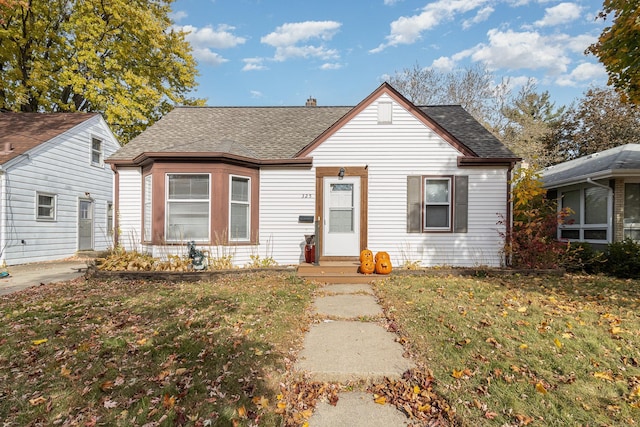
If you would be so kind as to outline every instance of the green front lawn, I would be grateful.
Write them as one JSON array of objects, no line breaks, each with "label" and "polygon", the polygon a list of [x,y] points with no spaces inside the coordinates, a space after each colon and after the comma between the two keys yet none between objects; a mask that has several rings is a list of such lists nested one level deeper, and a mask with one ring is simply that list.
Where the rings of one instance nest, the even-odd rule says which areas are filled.
[{"label": "green front lawn", "polygon": [[280,425],[283,404],[279,405],[280,383],[287,368],[287,360],[292,360],[308,323],[305,312],[314,288],[291,276],[278,274],[248,274],[228,277],[209,283],[179,283],[131,281],[78,281],[35,288],[0,299],[0,418],[3,426],[70,425],[222,425]]},{"label": "green front lawn", "polygon": [[563,277],[463,278],[428,278],[402,277],[392,279],[375,286],[390,318],[417,360],[432,371],[436,381],[435,390],[453,406],[462,424],[472,426],[536,426],[589,426],[636,425],[640,420],[640,282],[591,276],[569,276]]}]

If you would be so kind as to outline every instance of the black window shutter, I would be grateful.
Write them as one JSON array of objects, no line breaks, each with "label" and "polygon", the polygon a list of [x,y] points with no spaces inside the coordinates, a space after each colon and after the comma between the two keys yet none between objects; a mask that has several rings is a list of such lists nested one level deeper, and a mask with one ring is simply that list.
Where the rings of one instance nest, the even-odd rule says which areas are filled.
[{"label": "black window shutter", "polygon": [[422,176],[407,176],[407,233],[421,233],[421,214],[422,210],[421,199],[421,188]]},{"label": "black window shutter", "polygon": [[455,194],[454,216],[454,232],[465,233],[467,232],[468,215],[468,176],[455,176],[454,190]]}]

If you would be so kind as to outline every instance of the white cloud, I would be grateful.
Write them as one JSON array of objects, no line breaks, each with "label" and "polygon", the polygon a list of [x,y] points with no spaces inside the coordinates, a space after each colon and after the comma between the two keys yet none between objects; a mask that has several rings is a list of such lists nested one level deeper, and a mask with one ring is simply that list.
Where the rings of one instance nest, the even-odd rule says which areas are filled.
[{"label": "white cloud", "polygon": [[441,72],[449,72],[456,68],[456,62],[451,58],[442,56],[434,60],[429,68],[431,68]]},{"label": "white cloud", "polygon": [[268,68],[263,64],[264,60],[263,58],[246,58],[242,60],[245,64],[243,68],[242,67],[242,71],[252,71],[267,70]]},{"label": "white cloud", "polygon": [[384,5],[390,6],[400,2],[401,0],[384,0]]},{"label": "white cloud", "polygon": [[276,47],[295,45],[296,43],[318,38],[322,40],[330,40],[340,28],[341,24],[334,21],[307,21],[296,23],[288,23],[276,28],[275,31],[261,38],[261,42]]},{"label": "white cloud", "polygon": [[515,32],[511,30],[503,31],[493,29],[488,32],[489,44],[478,44],[471,55],[472,60],[482,62],[492,69],[497,69],[501,68],[513,70],[518,69],[545,69],[552,74],[558,74],[565,73],[571,60],[565,51],[570,38],[565,35],[557,35],[545,36],[538,33],[529,31],[521,32]]},{"label": "white cloud", "polygon": [[216,53],[207,48],[194,48],[193,53],[194,57],[199,61],[213,66],[218,66],[229,61],[217,53]]},{"label": "white cloud", "polygon": [[199,28],[190,25],[178,26],[177,25],[172,28],[177,31],[181,31],[185,33],[185,38],[191,45],[193,49],[193,55],[199,61],[214,66],[216,66],[229,61],[218,54],[211,49],[231,48],[245,43],[246,39],[232,34],[234,27],[226,25],[221,25],[216,28],[209,26]]},{"label": "white cloud", "polygon": [[255,90],[251,90],[250,92],[250,96],[253,98],[261,98],[263,97],[263,93],[259,91]]},{"label": "white cloud", "polygon": [[581,7],[574,3],[565,2],[546,9],[544,17],[540,20],[537,21],[533,24],[538,27],[553,26],[569,23],[579,18],[581,13]]},{"label": "white cloud", "polygon": [[223,24],[217,27],[207,26],[199,29],[196,27],[189,25],[175,27],[176,29],[187,33],[185,37],[194,47],[201,48],[231,48],[245,43],[246,39],[243,37],[236,36],[231,32],[236,28],[231,26]]},{"label": "white cloud", "polygon": [[471,19],[463,21],[462,25],[463,29],[467,29],[471,27],[476,24],[486,21],[491,15],[495,9],[489,6],[479,10],[475,16]]},{"label": "white cloud", "polygon": [[403,16],[394,21],[390,25],[391,29],[389,34],[386,38],[386,42],[371,50],[370,53],[376,53],[381,51],[388,47],[403,44],[410,44],[414,43],[420,39],[423,32],[431,29],[442,23],[453,20],[458,13],[464,13],[476,9],[484,4],[487,0],[439,0],[428,4],[423,8],[420,14],[407,17]]},{"label": "white cloud", "polygon": [[592,63],[584,62],[575,67],[569,74],[560,76],[555,82],[560,86],[576,86],[580,83],[591,82],[598,80],[606,80],[607,74],[605,68],[599,63]]},{"label": "white cloud", "polygon": [[323,70],[335,70],[340,69],[342,68],[342,64],[336,63],[324,63],[320,68]]},{"label": "white cloud", "polygon": [[174,22],[178,22],[182,20],[188,16],[188,14],[184,11],[175,11],[170,13],[169,14],[169,18]]},{"label": "white cloud", "polygon": [[[267,44],[276,48],[274,56],[274,60],[279,61],[284,61],[290,58],[308,58],[313,57],[325,60],[334,59],[339,57],[338,51],[324,46],[322,42],[331,40],[340,28],[341,24],[334,21],[307,21],[298,23],[288,23],[276,28],[276,30],[261,38],[262,43]],[[308,44],[304,45],[298,45],[298,43],[308,42],[316,39],[320,41],[319,45]]]}]

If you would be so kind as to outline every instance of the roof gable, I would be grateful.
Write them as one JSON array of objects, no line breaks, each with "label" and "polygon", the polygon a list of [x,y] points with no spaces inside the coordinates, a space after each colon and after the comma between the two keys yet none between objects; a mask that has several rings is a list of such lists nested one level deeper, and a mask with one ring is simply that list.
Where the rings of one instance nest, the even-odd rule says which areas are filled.
[{"label": "roof gable", "polygon": [[500,164],[514,162],[517,157],[460,106],[417,107],[385,82],[355,107],[340,106],[336,107],[309,106],[293,107],[177,107],[131,141],[107,160],[112,163],[125,164],[140,164],[150,158],[169,157],[181,158],[204,157],[232,158],[262,164],[276,162],[309,160],[307,156],[318,146],[385,93],[459,151],[464,159],[479,160],[498,160]]},{"label": "roof gable", "polygon": [[97,113],[32,113],[2,112],[0,116],[0,164],[4,164],[14,158],[70,130],[80,124],[98,115]]}]

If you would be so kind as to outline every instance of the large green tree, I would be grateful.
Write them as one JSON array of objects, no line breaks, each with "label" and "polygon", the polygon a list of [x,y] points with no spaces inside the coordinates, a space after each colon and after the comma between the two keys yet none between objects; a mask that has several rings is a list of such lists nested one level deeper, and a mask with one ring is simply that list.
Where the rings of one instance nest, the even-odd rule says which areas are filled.
[{"label": "large green tree", "polygon": [[191,54],[191,49],[182,32],[173,30],[169,16],[172,0],[28,0],[16,2],[10,0],[0,4],[2,22],[0,26],[0,108],[13,111],[32,112],[58,112],[89,111],[101,113],[124,144],[158,119],[176,104],[189,104],[202,102],[187,97],[196,84],[196,64]]},{"label": "large green tree", "polygon": [[609,84],[614,87],[623,95],[624,99],[636,104],[640,104],[640,0],[604,0],[603,10],[598,16],[604,19],[612,18],[612,25],[605,28],[596,43],[590,46],[587,51],[597,56],[606,68],[609,76]]}]

